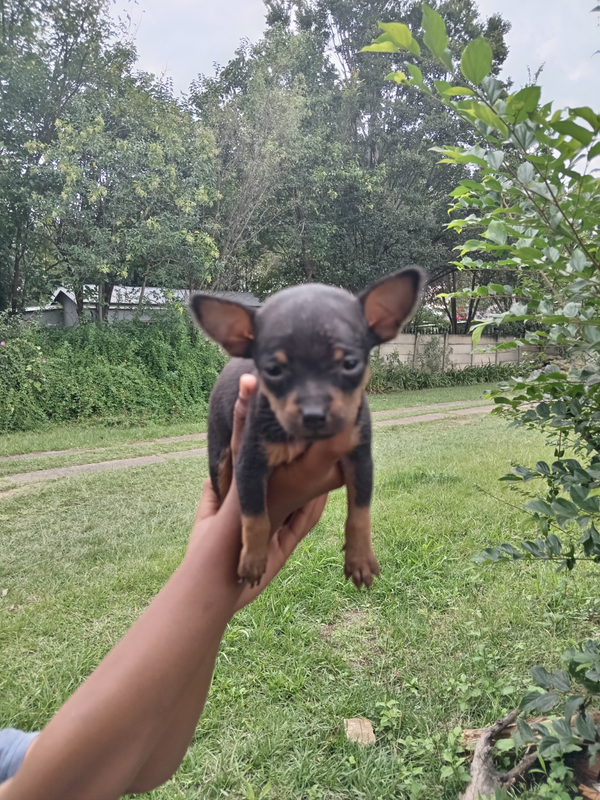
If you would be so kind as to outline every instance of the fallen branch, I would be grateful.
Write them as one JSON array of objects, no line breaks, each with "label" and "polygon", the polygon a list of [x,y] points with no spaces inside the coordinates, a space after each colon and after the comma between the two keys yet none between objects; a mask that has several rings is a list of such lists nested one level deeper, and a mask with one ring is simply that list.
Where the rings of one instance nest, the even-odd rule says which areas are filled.
[{"label": "fallen branch", "polygon": [[460,796],[462,800],[477,800],[482,796],[489,798],[493,798],[498,788],[507,789],[519,780],[523,778],[536,761],[538,756],[536,751],[527,753],[516,766],[507,773],[501,773],[495,769],[493,755],[493,745],[515,721],[520,713],[520,709],[515,709],[493,725],[483,730],[478,738],[471,766],[471,780],[464,793]]},{"label": "fallen branch", "polygon": [[[462,740],[459,742],[465,749],[472,745],[477,743],[480,738],[490,729],[486,728],[479,728],[477,729],[464,729],[462,736]],[[509,725],[498,734],[497,739],[501,739],[510,738],[517,729],[516,724],[513,723]],[[540,716],[529,718],[526,721],[530,726],[537,723],[544,724],[552,721],[548,716]],[[600,712],[596,711],[592,713],[595,724],[600,722]],[[571,722],[572,727],[574,724],[575,716]]]}]

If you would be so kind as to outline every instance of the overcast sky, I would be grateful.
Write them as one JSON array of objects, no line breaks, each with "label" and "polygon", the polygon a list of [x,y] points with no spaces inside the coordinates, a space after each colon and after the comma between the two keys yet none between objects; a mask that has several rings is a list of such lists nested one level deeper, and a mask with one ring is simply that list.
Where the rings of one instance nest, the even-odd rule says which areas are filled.
[{"label": "overcast sky", "polygon": [[[600,47],[599,15],[589,13],[598,0],[479,0],[478,5],[484,17],[498,11],[514,25],[507,39],[510,50],[503,75],[512,77],[517,88],[527,81],[527,66],[534,72],[541,64],[545,64],[540,81],[544,91],[542,99],[554,101],[557,107],[587,105],[600,109],[600,54],[593,55]],[[124,9],[130,10],[133,25],[137,30],[136,39],[140,68],[158,74],[165,74],[172,78],[176,92],[186,91],[191,81],[200,73],[213,74],[215,62],[226,64],[233,56],[242,39],[257,41],[263,33],[265,24],[262,0],[132,0],[113,0],[113,13],[124,17]]]}]

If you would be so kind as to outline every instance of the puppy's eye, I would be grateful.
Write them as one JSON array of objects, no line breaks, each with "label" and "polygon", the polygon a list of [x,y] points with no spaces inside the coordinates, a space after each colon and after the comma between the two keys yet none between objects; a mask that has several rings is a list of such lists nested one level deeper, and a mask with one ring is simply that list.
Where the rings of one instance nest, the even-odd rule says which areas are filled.
[{"label": "puppy's eye", "polygon": [[352,371],[357,367],[359,363],[358,359],[350,357],[346,357],[343,362],[343,369],[346,371]]},{"label": "puppy's eye", "polygon": [[278,365],[273,365],[266,368],[265,371],[268,376],[274,378],[282,376],[282,368]]}]

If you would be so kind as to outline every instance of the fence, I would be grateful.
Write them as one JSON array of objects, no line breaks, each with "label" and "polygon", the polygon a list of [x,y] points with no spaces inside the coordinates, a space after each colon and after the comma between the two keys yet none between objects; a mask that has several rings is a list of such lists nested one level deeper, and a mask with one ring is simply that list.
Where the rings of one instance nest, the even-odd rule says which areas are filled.
[{"label": "fence", "polygon": [[[451,367],[462,369],[468,366],[480,366],[492,364],[520,363],[524,353],[538,353],[541,348],[533,346],[519,347],[506,350],[485,353],[473,352],[471,335],[442,333],[426,334],[418,333],[401,333],[394,339],[380,346],[380,352],[383,357],[396,352],[402,361],[418,366],[421,358],[426,356],[426,346],[433,340],[438,339],[442,371]],[[482,336],[477,349],[503,342],[513,341],[513,337],[496,336]],[[558,350],[554,347],[549,347],[544,350],[549,355],[558,355]]]}]

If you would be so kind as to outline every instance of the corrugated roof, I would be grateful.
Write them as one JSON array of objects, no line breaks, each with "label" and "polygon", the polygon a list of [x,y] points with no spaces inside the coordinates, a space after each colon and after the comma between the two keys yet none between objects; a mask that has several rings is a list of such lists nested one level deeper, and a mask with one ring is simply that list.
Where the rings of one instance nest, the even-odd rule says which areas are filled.
[{"label": "corrugated roof", "polygon": [[[186,304],[189,299],[189,291],[180,289],[163,289],[155,287],[145,287],[143,301],[152,305],[163,305],[170,299],[175,298]],[[141,291],[141,287],[125,286],[114,286],[109,305],[138,305]],[[260,306],[260,302],[251,292],[219,291],[211,292],[207,290],[206,294],[212,294],[216,297],[254,307]],[[86,285],[85,287],[87,297],[84,301],[84,305],[96,302],[98,288],[94,285]],[[75,296],[73,292],[61,286],[56,289],[50,301],[55,302],[61,293],[65,294],[71,301],[75,303]]]}]

